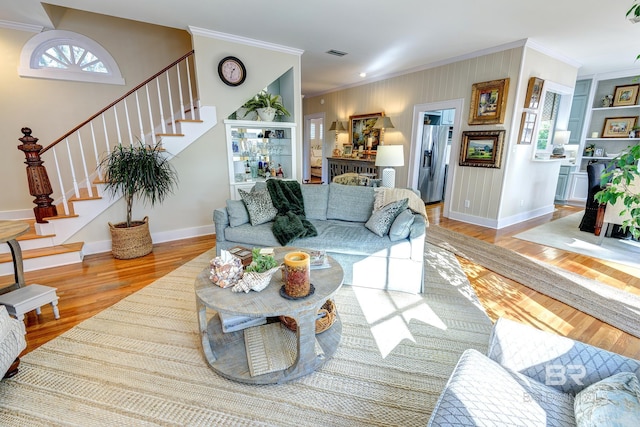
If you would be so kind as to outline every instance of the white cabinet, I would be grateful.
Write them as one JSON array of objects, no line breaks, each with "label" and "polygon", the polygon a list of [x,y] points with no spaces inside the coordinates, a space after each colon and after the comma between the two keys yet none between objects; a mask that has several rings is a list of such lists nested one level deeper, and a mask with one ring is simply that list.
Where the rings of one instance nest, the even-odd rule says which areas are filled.
[{"label": "white cabinet", "polygon": [[586,172],[574,172],[569,175],[569,191],[568,200],[570,203],[583,206],[586,202],[588,194],[588,177]]},{"label": "white cabinet", "polygon": [[276,178],[297,179],[295,166],[296,152],[295,130],[296,124],[288,122],[274,122],[225,120],[230,193],[232,199],[240,199],[238,189],[250,190],[257,181],[264,181],[268,178]]}]

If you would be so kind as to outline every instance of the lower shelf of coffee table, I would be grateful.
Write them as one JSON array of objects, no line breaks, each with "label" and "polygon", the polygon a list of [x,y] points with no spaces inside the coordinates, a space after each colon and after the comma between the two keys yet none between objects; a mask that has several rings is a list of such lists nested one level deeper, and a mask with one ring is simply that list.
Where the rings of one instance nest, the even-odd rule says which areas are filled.
[{"label": "lower shelf of coffee table", "polygon": [[209,320],[207,326],[207,336],[211,351],[216,360],[208,360],[209,364],[214,371],[226,378],[241,382],[256,384],[269,384],[286,382],[313,372],[321,366],[334,355],[340,341],[342,332],[342,324],[338,314],[333,325],[326,331],[316,335],[316,339],[323,351],[324,355],[316,356],[315,360],[298,362],[304,365],[294,373],[290,372],[292,368],[251,377],[244,337],[244,330],[227,333],[223,332],[219,316],[215,314]]}]

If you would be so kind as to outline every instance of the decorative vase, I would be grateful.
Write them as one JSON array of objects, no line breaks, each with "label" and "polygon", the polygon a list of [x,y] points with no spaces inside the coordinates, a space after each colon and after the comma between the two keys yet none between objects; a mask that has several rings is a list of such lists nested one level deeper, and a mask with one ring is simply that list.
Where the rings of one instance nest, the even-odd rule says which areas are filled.
[{"label": "decorative vase", "polygon": [[237,110],[236,111],[236,118],[239,120],[257,120],[258,116],[257,112],[253,110],[249,111],[246,107],[242,107]]},{"label": "decorative vase", "polygon": [[299,298],[307,296],[310,292],[310,257],[307,253],[301,252],[290,252],[285,255],[284,260],[284,274],[285,280],[284,291],[286,295],[295,298]]},{"label": "decorative vase", "polygon": [[269,107],[265,107],[263,108],[259,108],[256,110],[259,117],[261,121],[266,121],[271,122],[275,119],[276,112],[275,108]]}]

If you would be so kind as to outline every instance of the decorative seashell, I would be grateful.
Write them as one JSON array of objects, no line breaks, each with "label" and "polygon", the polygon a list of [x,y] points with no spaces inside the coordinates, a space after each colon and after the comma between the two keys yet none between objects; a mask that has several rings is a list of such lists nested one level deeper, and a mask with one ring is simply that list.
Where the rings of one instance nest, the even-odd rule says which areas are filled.
[{"label": "decorative seashell", "polygon": [[243,276],[232,289],[233,292],[243,292],[247,293],[252,290],[259,292],[267,287],[271,280],[272,275],[282,267],[278,266],[261,273],[253,272],[245,272]]}]

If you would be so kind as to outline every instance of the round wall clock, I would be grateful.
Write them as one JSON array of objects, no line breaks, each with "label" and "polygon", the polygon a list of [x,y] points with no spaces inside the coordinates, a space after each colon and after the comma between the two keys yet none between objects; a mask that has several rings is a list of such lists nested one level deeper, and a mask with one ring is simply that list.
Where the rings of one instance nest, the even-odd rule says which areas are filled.
[{"label": "round wall clock", "polygon": [[240,59],[232,56],[227,56],[220,61],[218,67],[218,72],[219,76],[224,83],[230,86],[239,86],[245,81],[246,75],[246,68]]}]

